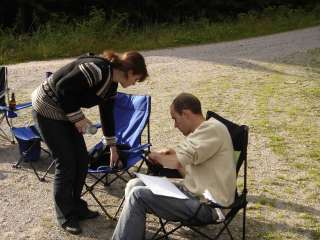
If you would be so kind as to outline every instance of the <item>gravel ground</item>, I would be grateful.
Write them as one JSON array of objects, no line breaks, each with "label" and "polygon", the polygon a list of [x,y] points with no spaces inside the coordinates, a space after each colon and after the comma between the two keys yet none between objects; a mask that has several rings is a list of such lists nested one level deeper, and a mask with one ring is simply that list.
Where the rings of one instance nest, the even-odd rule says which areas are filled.
[{"label": "gravel ground", "polygon": [[[277,72],[267,65],[281,63],[281,59],[296,53],[320,47],[320,26],[311,28],[261,37],[229,42],[143,52],[149,68],[150,79],[144,83],[138,84],[125,92],[140,94],[150,94],[152,98],[151,133],[153,147],[158,148],[168,145],[175,145],[182,137],[177,131],[173,129],[168,110],[169,105],[174,97],[180,92],[185,91],[195,93],[202,101],[205,109],[216,109],[221,106],[218,112],[222,113],[229,113],[221,104],[220,96],[216,94],[217,85],[222,88],[227,84],[224,80],[231,76],[235,79],[245,71],[253,71],[263,74],[271,74]],[[17,160],[19,156],[17,146],[0,142],[0,239],[107,239],[111,236],[114,226],[103,214],[96,220],[84,222],[82,226],[84,231],[81,236],[72,236],[65,233],[57,227],[52,204],[52,171],[49,175],[48,181],[43,183],[38,182],[27,163],[20,169],[12,169],[11,165]],[[15,89],[18,102],[28,100],[32,91],[42,80],[46,71],[54,71],[73,59],[31,62],[12,65],[8,66],[10,87]],[[253,131],[250,142],[249,161],[262,154],[266,156],[257,166],[253,164],[250,170],[253,176],[259,177],[259,174],[269,174],[279,168],[286,168],[286,165],[276,164],[277,159],[270,149],[265,148],[265,140]],[[108,197],[101,195],[105,202],[110,205],[112,212],[122,192],[124,185],[119,183],[110,189]],[[248,94],[247,98],[242,98],[242,106],[248,106],[247,110],[241,111],[236,118],[238,122],[246,123],[255,116],[250,116],[250,106],[254,103]],[[28,121],[30,112],[22,114],[15,124],[20,125]],[[97,119],[97,108],[87,110],[88,117],[93,120]],[[99,139],[99,135],[86,138],[89,147]],[[46,165],[45,159],[36,166],[42,171]],[[93,208],[98,208],[89,196],[85,196]],[[236,86],[232,91],[223,96],[225,98],[237,92]],[[256,234],[249,231],[249,239],[257,239]],[[183,239],[186,235],[177,236],[177,239]],[[188,235],[187,239],[195,238]],[[240,78],[238,84],[243,83]]]}]

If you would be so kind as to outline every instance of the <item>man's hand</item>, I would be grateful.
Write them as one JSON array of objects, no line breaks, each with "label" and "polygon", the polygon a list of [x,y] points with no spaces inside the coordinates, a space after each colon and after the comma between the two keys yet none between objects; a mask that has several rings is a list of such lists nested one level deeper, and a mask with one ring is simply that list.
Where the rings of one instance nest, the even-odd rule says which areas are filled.
[{"label": "man's hand", "polygon": [[91,124],[90,120],[89,120],[86,118],[83,119],[75,123],[76,129],[77,127],[78,132],[84,134],[86,131],[87,126]]},{"label": "man's hand", "polygon": [[149,162],[151,162],[153,164],[161,164],[158,162],[159,160],[160,155],[164,155],[162,153],[158,152],[151,152],[148,154],[148,158],[147,158]]},{"label": "man's hand", "polygon": [[166,168],[172,169],[176,169],[180,168],[181,164],[179,162],[177,158],[176,153],[174,149],[163,149],[159,151],[152,152],[148,155],[149,159],[150,162],[154,164],[159,164]]},{"label": "man's hand", "polygon": [[158,153],[166,155],[173,154],[175,154],[175,150],[170,148],[163,148],[165,149],[160,149],[158,152]]}]

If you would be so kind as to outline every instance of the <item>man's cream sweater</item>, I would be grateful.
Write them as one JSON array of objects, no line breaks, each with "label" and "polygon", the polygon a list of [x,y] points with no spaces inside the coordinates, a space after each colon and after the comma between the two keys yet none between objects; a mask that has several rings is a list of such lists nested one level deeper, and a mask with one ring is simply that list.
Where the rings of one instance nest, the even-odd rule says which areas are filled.
[{"label": "man's cream sweater", "polygon": [[218,203],[224,206],[228,206],[233,202],[236,188],[236,167],[233,158],[233,151],[232,140],[226,127],[220,122],[212,118],[208,119],[210,120],[205,121],[193,132],[186,137],[185,141],[178,145],[176,151],[178,160],[184,167],[186,172],[184,182],[185,187],[191,192],[201,197],[206,189],[209,191],[216,201]]}]

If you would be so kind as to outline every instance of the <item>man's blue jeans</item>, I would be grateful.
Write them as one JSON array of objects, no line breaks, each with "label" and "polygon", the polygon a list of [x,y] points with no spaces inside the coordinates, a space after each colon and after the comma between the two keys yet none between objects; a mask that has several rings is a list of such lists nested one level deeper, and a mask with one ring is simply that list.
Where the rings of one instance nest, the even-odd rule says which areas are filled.
[{"label": "man's blue jeans", "polygon": [[[145,233],[146,213],[152,213],[164,219],[173,221],[182,220],[188,220],[196,211],[200,204],[199,199],[189,192],[181,187],[178,186],[190,199],[180,199],[157,195],[153,194],[143,183],[140,179],[136,178],[128,182],[125,192],[125,204],[112,237],[113,240],[141,240],[145,239]],[[204,222],[210,222],[218,217],[212,210],[211,208],[205,206],[200,209],[197,217]]]}]

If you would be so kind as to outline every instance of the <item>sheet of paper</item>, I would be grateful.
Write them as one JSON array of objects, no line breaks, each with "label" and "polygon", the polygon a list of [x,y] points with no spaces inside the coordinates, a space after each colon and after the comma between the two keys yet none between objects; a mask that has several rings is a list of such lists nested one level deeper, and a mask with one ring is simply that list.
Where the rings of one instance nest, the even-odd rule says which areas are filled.
[{"label": "sheet of paper", "polygon": [[165,177],[151,176],[143,174],[137,173],[135,173],[140,180],[147,186],[148,186],[153,193],[157,195],[167,196],[170,197],[182,199],[187,199],[189,198],[172,183]]},{"label": "sheet of paper", "polygon": [[[213,197],[211,193],[206,189],[203,194],[204,197],[210,201],[214,202],[212,203],[217,203],[216,201]],[[219,222],[221,222],[225,220],[225,216],[220,208],[215,208],[217,214],[219,218],[218,219]]]}]

